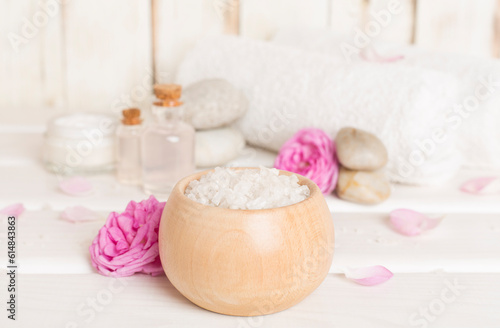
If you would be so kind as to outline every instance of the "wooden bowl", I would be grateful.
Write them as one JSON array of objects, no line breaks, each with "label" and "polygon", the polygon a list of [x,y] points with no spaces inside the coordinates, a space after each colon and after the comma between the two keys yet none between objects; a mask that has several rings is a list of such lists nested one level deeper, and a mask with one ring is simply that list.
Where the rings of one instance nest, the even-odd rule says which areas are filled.
[{"label": "wooden bowl", "polygon": [[[289,308],[302,300],[319,286],[328,274],[332,261],[334,245],[334,230],[330,212],[322,193],[314,182],[298,174],[299,183],[307,185],[311,192],[311,196],[301,202],[286,207],[258,210],[233,210],[203,205],[185,197],[184,192],[190,182],[209,172],[205,171],[187,177],[178,182],[167,201],[160,224],[159,243],[161,262],[168,278],[178,291],[195,304],[210,311],[229,315],[248,316],[270,314]],[[280,171],[280,174],[292,175],[286,171]]]}]

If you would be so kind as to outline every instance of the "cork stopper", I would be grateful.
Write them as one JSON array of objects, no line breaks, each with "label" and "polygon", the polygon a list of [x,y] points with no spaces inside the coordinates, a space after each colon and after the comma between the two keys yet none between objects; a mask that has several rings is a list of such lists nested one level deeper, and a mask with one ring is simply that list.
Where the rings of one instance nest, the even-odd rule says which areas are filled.
[{"label": "cork stopper", "polygon": [[154,92],[156,97],[162,101],[154,104],[157,105],[169,107],[179,106],[183,103],[179,101],[182,93],[182,88],[180,85],[172,84],[155,84],[154,87]]},{"label": "cork stopper", "polygon": [[138,125],[142,123],[142,120],[140,116],[141,112],[140,109],[136,108],[130,108],[122,111],[123,116],[122,123],[125,125]]}]

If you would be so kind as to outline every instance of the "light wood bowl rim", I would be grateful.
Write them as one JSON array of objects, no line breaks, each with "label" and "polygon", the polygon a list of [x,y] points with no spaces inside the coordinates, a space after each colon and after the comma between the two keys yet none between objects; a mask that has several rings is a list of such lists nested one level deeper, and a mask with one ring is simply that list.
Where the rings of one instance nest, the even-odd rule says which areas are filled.
[{"label": "light wood bowl rim", "polygon": [[[200,210],[220,211],[221,215],[225,213],[228,214],[245,213],[246,215],[257,214],[264,214],[268,213],[271,214],[276,211],[287,210],[293,210],[294,207],[302,206],[308,202],[319,196],[324,197],[317,185],[313,181],[308,178],[296,173],[284,170],[277,170],[282,174],[290,176],[291,175],[295,175],[298,177],[300,185],[307,185],[310,191],[309,197],[297,203],[280,207],[269,208],[265,209],[231,209],[205,205],[197,202],[189,198],[185,195],[185,191],[188,185],[191,181],[200,179],[200,177],[210,172],[212,172],[216,169],[210,169],[198,172],[197,172],[182,179],[174,186],[172,193],[177,193],[181,195],[181,200],[186,201],[191,203],[191,206]],[[261,169],[258,167],[227,167],[234,170],[253,169]]]}]

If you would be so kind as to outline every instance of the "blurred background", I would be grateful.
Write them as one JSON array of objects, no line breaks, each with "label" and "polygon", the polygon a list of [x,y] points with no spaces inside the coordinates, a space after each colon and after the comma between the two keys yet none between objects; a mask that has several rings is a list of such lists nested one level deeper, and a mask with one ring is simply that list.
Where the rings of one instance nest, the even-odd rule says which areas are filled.
[{"label": "blurred background", "polygon": [[[269,40],[280,29],[295,26],[330,29],[340,34],[350,35],[367,21],[371,13],[388,7],[393,0],[127,0],[0,0],[0,32],[2,36],[0,44],[0,127],[40,126],[55,114],[82,110],[87,111],[116,112],[130,106],[149,107],[152,83],[173,82],[178,64],[188,50],[203,36],[217,34],[235,34],[257,39]],[[376,38],[377,40],[416,45],[425,49],[476,55],[484,57],[498,57],[500,53],[500,0],[398,0],[400,11]]]}]

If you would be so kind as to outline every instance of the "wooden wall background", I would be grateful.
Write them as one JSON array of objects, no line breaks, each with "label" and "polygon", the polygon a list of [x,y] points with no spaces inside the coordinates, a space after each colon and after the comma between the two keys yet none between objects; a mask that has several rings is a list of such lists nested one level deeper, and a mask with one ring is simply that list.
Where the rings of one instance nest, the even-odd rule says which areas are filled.
[{"label": "wooden wall background", "polygon": [[[390,0],[41,0],[0,0],[0,64],[2,68],[0,76],[0,126],[42,124],[52,115],[66,111],[86,110],[105,111],[117,111],[128,105],[147,106],[153,82],[172,82],[177,65],[196,40],[204,35],[225,33],[242,35],[260,39],[269,39],[280,28],[291,26],[323,27],[347,34],[356,26],[361,27],[369,12],[386,8]],[[377,39],[405,43],[413,43],[426,48],[495,57],[500,56],[500,0],[400,0],[403,11],[386,27]],[[27,22],[34,24],[16,52],[10,41],[14,34],[22,36]]]}]

